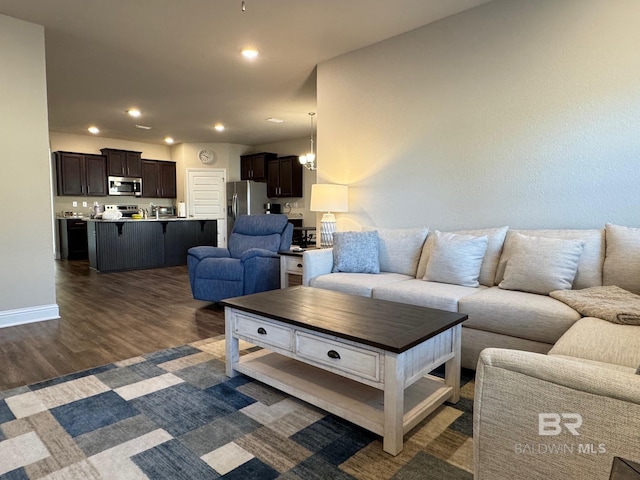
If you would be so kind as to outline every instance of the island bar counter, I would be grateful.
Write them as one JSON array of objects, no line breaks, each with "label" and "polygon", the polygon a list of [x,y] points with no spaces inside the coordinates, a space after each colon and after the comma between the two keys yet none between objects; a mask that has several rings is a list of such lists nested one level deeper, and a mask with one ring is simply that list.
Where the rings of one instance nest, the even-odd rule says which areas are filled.
[{"label": "island bar counter", "polygon": [[87,219],[87,230],[90,267],[101,272],[106,272],[183,265],[187,263],[187,250],[193,246],[206,245],[217,246],[217,221],[213,219],[197,219],[168,218],[164,219],[122,219],[113,221],[92,219]]}]

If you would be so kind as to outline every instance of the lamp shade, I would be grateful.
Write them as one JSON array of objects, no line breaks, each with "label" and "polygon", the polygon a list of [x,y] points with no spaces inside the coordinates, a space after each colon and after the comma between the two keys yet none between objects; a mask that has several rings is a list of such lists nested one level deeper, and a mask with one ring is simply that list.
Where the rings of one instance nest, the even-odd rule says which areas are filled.
[{"label": "lamp shade", "polygon": [[313,184],[311,187],[311,193],[310,210],[318,212],[348,212],[348,188],[346,185],[328,184]]}]

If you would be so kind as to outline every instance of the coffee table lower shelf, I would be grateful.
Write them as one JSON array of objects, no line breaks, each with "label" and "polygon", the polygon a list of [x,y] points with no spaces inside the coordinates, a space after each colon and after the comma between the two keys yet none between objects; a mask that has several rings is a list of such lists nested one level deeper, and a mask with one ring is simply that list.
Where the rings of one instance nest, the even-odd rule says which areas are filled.
[{"label": "coffee table lower shelf", "polygon": [[[239,362],[233,365],[233,369],[336,415],[384,437],[384,391],[375,388],[268,350],[260,350],[240,357]],[[443,379],[430,375],[426,375],[404,390],[404,412],[402,422],[404,435],[453,395],[453,388],[446,385]]]}]

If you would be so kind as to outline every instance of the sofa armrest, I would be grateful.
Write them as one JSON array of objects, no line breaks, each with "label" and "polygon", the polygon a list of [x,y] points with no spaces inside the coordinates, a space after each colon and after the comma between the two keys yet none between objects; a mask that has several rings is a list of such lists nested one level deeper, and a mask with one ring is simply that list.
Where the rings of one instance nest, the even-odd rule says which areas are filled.
[{"label": "sofa armrest", "polygon": [[209,246],[197,246],[189,248],[188,254],[200,260],[207,258],[226,258],[230,257],[229,250],[225,248]]},{"label": "sofa armrest", "polygon": [[476,372],[474,406],[474,467],[476,480],[527,479],[608,478],[614,455],[634,461],[640,460],[640,378],[631,368],[627,373],[575,360],[521,351],[501,349],[486,349],[481,353]]},{"label": "sofa armrest", "polygon": [[304,266],[303,270],[302,281],[302,286],[309,286],[310,280],[321,275],[327,274],[332,272],[333,264],[333,251],[332,247],[327,249],[320,249],[308,250],[303,253],[303,262]]},{"label": "sofa armrest", "polygon": [[244,262],[252,258],[257,257],[275,258],[279,258],[278,254],[269,250],[257,248],[251,248],[242,253],[239,261]]}]

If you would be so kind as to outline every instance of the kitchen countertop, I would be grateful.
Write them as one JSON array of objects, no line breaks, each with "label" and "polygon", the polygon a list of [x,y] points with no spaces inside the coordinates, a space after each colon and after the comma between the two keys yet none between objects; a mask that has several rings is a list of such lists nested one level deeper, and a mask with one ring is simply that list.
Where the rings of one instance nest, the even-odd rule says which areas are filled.
[{"label": "kitchen countertop", "polygon": [[81,218],[86,221],[106,223],[125,222],[151,222],[174,221],[192,221],[201,220],[205,221],[218,220],[217,218],[188,218],[170,217],[150,218],[140,219],[126,218],[125,217],[115,220],[96,219],[86,218]]}]

